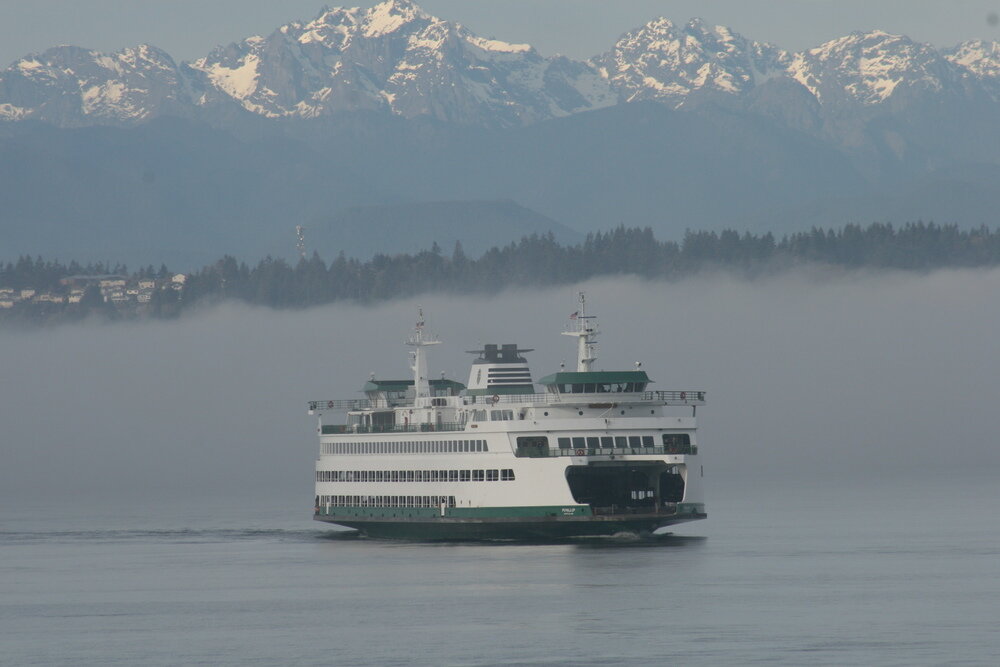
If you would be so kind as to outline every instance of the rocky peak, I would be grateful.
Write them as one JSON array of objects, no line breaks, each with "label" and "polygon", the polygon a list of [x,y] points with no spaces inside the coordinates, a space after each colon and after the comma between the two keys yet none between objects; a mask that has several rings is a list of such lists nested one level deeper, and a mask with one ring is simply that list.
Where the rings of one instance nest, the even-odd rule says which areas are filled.
[{"label": "rocky peak", "polygon": [[424,25],[429,22],[441,20],[431,16],[410,0],[387,0],[370,8],[361,25],[361,31],[364,36],[370,38],[390,34],[406,27],[411,27],[415,24]]},{"label": "rocky peak", "polygon": [[974,40],[965,42],[944,52],[945,58],[977,77],[1000,80],[1000,42],[993,41]]},{"label": "rocky peak", "polygon": [[177,112],[184,102],[177,66],[167,52],[150,45],[139,45],[108,54],[73,46],[60,46],[19,59],[0,75],[0,118],[17,120],[30,117],[66,125],[82,124],[88,118],[104,121],[137,122],[170,111]]},{"label": "rocky peak", "polygon": [[337,50],[342,50],[346,47],[365,15],[365,10],[358,8],[347,9],[338,7],[333,9],[326,7],[313,20],[303,24],[298,22],[294,22],[281,27],[277,32],[287,35],[292,35],[300,44],[315,44]]},{"label": "rocky peak", "polygon": [[851,101],[870,106],[884,102],[900,88],[921,88],[929,90],[940,90],[949,84],[951,70],[941,55],[930,45],[916,42],[904,36],[876,30],[868,32],[856,32],[806,51],[795,54],[789,67],[789,74],[805,86],[824,104]]},{"label": "rocky peak", "polygon": [[704,89],[735,94],[743,93],[760,80],[768,78],[783,67],[783,61],[788,58],[782,51],[768,44],[751,41],[723,26],[710,26],[700,19],[693,19],[679,30],[669,19],[661,17],[623,35],[609,52],[595,59],[595,63],[625,100],[655,99],[679,105],[693,91]]}]

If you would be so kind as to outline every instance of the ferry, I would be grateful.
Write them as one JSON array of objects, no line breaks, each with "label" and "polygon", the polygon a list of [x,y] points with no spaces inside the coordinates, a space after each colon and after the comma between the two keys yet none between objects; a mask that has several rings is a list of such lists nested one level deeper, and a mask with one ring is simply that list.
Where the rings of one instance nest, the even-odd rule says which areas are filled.
[{"label": "ferry", "polygon": [[425,540],[528,540],[625,534],[648,535],[662,527],[707,518],[702,492],[703,471],[696,434],[696,408],[705,404],[705,391],[649,389],[652,382],[638,361],[631,370],[595,370],[598,328],[595,316],[586,315],[586,300],[582,293],[565,335],[576,338],[577,357],[575,371],[560,370],[539,379],[537,392],[525,355],[533,351],[514,344],[487,344],[471,353],[475,355],[467,383],[427,376],[427,349],[441,342],[426,332],[422,311],[409,339],[412,379],[369,379],[362,389],[366,399],[310,400],[307,412],[318,419],[319,451],[316,463],[314,519],[353,528],[368,537]]}]

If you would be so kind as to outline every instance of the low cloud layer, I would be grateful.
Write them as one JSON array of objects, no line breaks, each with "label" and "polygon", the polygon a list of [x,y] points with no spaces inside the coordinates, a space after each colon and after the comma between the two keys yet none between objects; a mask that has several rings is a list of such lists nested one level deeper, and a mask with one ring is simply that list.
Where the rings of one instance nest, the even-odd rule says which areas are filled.
[{"label": "low cloud layer", "polygon": [[316,445],[314,421],[304,413],[307,399],[356,397],[367,376],[408,377],[405,339],[420,305],[444,344],[430,350],[430,369],[466,381],[471,356],[463,353],[489,342],[514,343],[537,350],[528,355],[535,379],[574,361],[574,341],[560,335],[579,289],[586,289],[590,310],[600,318],[599,368],[629,368],[639,359],[660,389],[705,389],[710,403],[699,411],[707,470],[720,480],[774,480],[791,475],[889,474],[894,471],[975,471],[1000,464],[994,415],[1000,388],[1000,357],[997,353],[999,270],[900,274],[801,274],[748,283],[722,275],[672,283],[608,280],[557,289],[508,292],[493,298],[435,296],[373,307],[339,306],[291,313],[228,305],[181,321],[0,333],[5,372],[0,398],[3,432],[0,500],[32,498],[225,496],[234,499],[299,494],[309,502]]}]

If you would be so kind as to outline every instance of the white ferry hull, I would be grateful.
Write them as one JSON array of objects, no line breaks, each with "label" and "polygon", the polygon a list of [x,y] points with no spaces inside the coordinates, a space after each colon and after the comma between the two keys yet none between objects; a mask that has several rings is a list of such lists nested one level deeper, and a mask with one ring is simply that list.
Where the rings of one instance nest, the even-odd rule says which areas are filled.
[{"label": "white ferry hull", "polygon": [[[702,391],[651,391],[649,376],[639,368],[623,371],[593,370],[597,329],[581,295],[575,328],[566,333],[578,339],[577,371],[561,370],[537,381],[546,391],[536,394],[523,350],[515,344],[488,344],[476,351],[467,385],[445,378],[429,379],[424,349],[440,342],[425,335],[422,312],[410,340],[413,380],[377,379],[373,374],[363,388],[366,398],[309,401],[309,414],[318,416],[319,454],[317,458],[314,519],[353,528],[371,537],[434,540],[520,539],[529,540],[636,533],[647,534],[669,525],[707,518],[701,489],[703,472],[696,436],[696,410],[706,402]],[[340,424],[324,421],[324,413],[346,414]]]}]

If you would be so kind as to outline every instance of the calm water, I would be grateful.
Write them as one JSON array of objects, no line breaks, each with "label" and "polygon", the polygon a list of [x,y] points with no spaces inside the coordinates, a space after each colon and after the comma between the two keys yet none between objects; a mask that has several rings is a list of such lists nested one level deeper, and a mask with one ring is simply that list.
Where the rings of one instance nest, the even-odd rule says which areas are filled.
[{"label": "calm water", "polygon": [[993,665],[1000,655],[996,627],[1000,614],[1000,519],[997,486],[988,476],[973,480],[930,472],[849,488],[833,480],[792,485],[716,483],[709,491],[709,520],[677,528],[674,535],[647,541],[588,541],[553,544],[412,544],[346,538],[310,521],[307,493],[302,507],[266,505],[228,508],[215,503],[180,502],[153,510],[132,504],[55,511],[51,507],[4,505],[0,523],[0,664],[77,664],[598,665],[610,664]]}]

